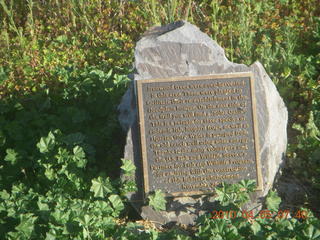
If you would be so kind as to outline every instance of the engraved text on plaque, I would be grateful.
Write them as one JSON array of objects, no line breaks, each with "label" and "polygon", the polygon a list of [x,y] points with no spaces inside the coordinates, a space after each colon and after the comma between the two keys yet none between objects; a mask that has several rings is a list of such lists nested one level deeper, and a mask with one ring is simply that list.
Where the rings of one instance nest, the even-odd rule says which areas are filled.
[{"label": "engraved text on plaque", "polygon": [[212,192],[213,188],[223,181],[232,183],[245,179],[255,179],[260,190],[262,185],[261,174],[258,152],[258,146],[257,123],[255,113],[255,99],[253,85],[253,75],[249,73],[228,74],[193,77],[180,77],[176,78],[141,80],[137,81],[137,86],[139,113],[145,193],[155,190],[160,189],[168,195],[178,196],[200,194]]}]

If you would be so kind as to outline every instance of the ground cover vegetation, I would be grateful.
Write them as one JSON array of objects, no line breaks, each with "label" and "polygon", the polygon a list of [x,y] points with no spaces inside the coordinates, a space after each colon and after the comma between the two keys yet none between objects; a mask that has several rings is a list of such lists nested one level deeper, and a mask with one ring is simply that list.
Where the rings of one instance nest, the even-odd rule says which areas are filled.
[{"label": "ground cover vegetation", "polygon": [[[28,0],[24,1],[0,0],[0,239],[259,239],[320,239],[319,207],[320,183],[320,8],[318,0],[218,0],[214,1],[204,0],[149,0],[67,0]],[[195,24],[225,48],[228,58],[232,61],[249,64],[257,60],[262,62],[284,99],[289,110],[289,144],[285,174],[296,177],[309,191],[300,207],[309,214],[307,219],[293,213],[286,220],[277,214],[257,219],[250,215],[246,218],[219,216],[224,219],[212,219],[210,215],[201,217],[194,228],[156,229],[130,217],[130,207],[123,194],[135,188],[134,182],[119,180],[120,170],[129,175],[133,173],[135,167],[121,157],[125,139],[117,120],[117,106],[128,85],[127,74],[132,71],[133,51],[135,43],[146,29],[155,24],[164,24],[181,19],[185,19]],[[221,210],[240,211],[254,185],[252,181],[243,181],[235,185],[225,184],[218,188],[215,197],[221,204]],[[156,209],[163,209],[165,202],[160,191],[149,197],[149,204]],[[272,190],[265,206],[276,213],[279,209],[280,199]]]}]

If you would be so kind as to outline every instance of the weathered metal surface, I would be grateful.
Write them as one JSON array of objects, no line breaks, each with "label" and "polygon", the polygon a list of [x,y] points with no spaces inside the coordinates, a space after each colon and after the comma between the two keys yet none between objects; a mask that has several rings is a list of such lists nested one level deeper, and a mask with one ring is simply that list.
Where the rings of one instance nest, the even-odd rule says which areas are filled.
[{"label": "weathered metal surface", "polygon": [[215,186],[223,182],[233,183],[245,179],[255,179],[260,191],[262,187],[261,169],[258,151],[259,147],[258,139],[253,78],[252,73],[232,73],[215,75],[191,77],[180,77],[161,79],[137,80],[137,89],[143,169],[144,189],[145,194],[155,190],[160,189],[169,196],[186,196],[212,193]]}]

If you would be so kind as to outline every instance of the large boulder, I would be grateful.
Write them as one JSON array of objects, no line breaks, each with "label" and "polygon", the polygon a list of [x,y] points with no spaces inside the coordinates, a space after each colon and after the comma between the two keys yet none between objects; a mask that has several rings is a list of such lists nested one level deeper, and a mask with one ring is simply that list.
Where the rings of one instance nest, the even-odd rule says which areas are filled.
[{"label": "large boulder", "polygon": [[123,128],[127,133],[127,141],[124,152],[124,158],[132,160],[137,168],[135,178],[138,188],[138,192],[128,194],[128,198],[139,212],[143,218],[162,224],[170,222],[176,222],[184,224],[193,224],[195,219],[203,213],[213,210],[214,204],[209,196],[185,197],[168,198],[167,210],[158,212],[145,205],[142,199],[142,166],[140,152],[140,141],[138,125],[135,86],[134,81],[155,78],[163,78],[181,76],[192,76],[241,72],[253,72],[255,81],[256,111],[258,121],[260,150],[259,149],[263,181],[263,191],[256,191],[252,196],[251,202],[245,207],[259,209],[261,206],[264,198],[273,185],[277,173],[282,164],[287,144],[287,134],[286,129],[288,116],[286,107],[275,86],[260,62],[256,62],[250,66],[230,62],[226,57],[223,49],[207,35],[199,30],[196,26],[184,21],[180,21],[165,26],[153,28],[146,32],[138,42],[135,49],[135,60],[134,64],[136,72],[133,78],[132,84],[123,97],[119,109],[119,120]]}]

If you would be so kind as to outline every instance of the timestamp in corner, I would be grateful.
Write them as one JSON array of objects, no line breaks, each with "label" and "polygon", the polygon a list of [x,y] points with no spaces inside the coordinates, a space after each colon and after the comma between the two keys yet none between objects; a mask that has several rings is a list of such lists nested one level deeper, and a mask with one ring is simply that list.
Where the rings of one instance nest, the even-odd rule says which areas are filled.
[{"label": "timestamp in corner", "polygon": [[215,210],[211,211],[211,215],[210,219],[233,219],[238,217],[246,219],[271,219],[275,217],[281,219],[293,218],[300,219],[307,219],[308,217],[308,212],[303,210],[299,210],[295,212],[292,214],[290,214],[290,210],[280,210],[276,212],[266,209],[265,210],[261,210],[255,217],[252,210],[250,211],[243,210],[241,211],[237,211],[231,210],[227,211],[219,210]]}]

